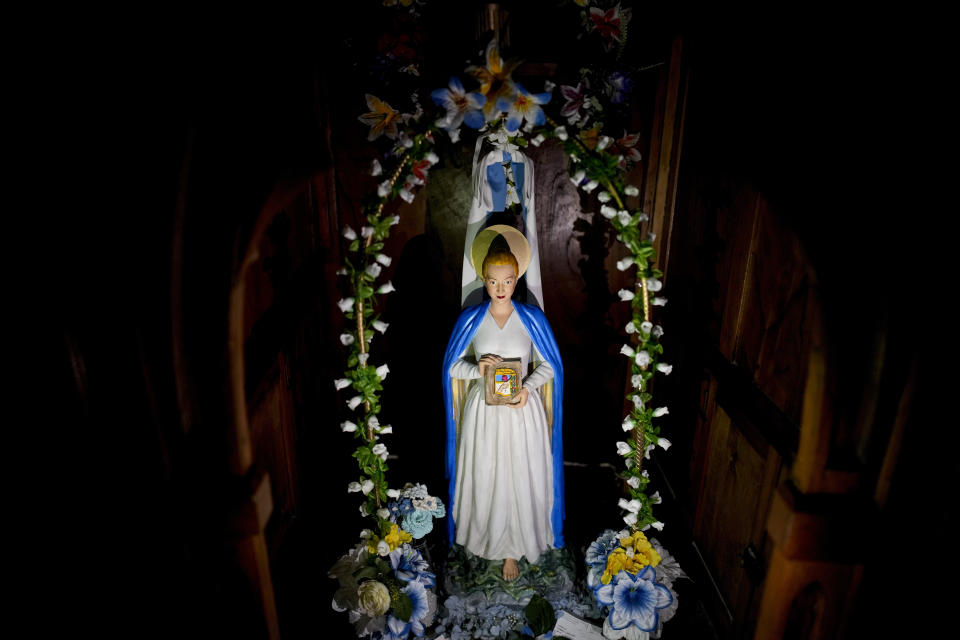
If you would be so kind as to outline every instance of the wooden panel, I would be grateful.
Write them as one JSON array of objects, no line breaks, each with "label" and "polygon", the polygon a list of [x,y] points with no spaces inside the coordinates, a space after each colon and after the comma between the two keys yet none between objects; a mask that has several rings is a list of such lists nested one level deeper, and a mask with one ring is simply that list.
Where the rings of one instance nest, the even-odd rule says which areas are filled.
[{"label": "wooden panel", "polygon": [[808,352],[810,347],[811,321],[807,314],[813,285],[807,259],[795,234],[789,232],[771,209],[766,199],[760,195],[758,199],[756,234],[752,243],[751,258],[742,300],[742,318],[738,331],[735,360],[751,372],[757,384],[795,423],[799,425]]},{"label": "wooden panel", "polygon": [[763,529],[772,491],[779,471],[779,458],[773,450],[752,438],[746,437],[723,408],[717,406],[710,429],[709,450],[694,526],[694,535],[716,580],[722,596],[733,618],[730,623],[740,629],[747,618],[759,579],[743,567],[742,557],[749,546],[757,556],[762,555],[765,541]]},{"label": "wooden panel", "polygon": [[274,507],[274,514],[269,523],[268,539],[271,549],[278,546],[286,527],[297,508],[296,419],[293,395],[289,387],[289,373],[284,355],[279,353],[274,366],[249,401],[250,426],[256,462],[271,478]]}]

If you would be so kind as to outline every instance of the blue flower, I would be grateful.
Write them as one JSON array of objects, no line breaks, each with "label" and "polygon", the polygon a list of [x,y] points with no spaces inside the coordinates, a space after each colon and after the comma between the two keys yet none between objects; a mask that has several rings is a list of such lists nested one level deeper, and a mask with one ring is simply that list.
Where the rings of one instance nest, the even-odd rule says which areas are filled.
[{"label": "blue flower", "polygon": [[402,548],[397,548],[389,554],[389,560],[395,576],[400,580],[406,582],[416,581],[421,583],[428,588],[432,588],[435,584],[435,574],[429,571],[429,565],[419,552],[405,544]]},{"label": "blue flower", "polygon": [[431,512],[434,518],[443,518],[446,514],[446,510],[444,504],[437,498],[437,508]]},{"label": "blue flower", "polygon": [[412,504],[412,500],[409,498],[405,498],[399,502],[398,506],[399,510],[402,515],[407,515],[415,511],[415,508]]},{"label": "blue flower", "polygon": [[433,529],[433,517],[432,512],[417,510],[404,516],[402,526],[404,530],[411,534],[414,539],[419,539],[428,533]]},{"label": "blue flower", "polygon": [[387,622],[387,632],[384,636],[384,640],[406,640],[411,630],[416,637],[423,637],[425,633],[425,620],[430,616],[430,605],[426,589],[420,582],[411,582],[401,591],[410,597],[413,608],[409,621],[405,622],[391,614]]},{"label": "blue flower", "polygon": [[613,104],[620,104],[626,101],[629,97],[629,95],[633,88],[633,82],[628,73],[620,71],[615,71],[606,79],[611,93],[610,99]]},{"label": "blue flower", "polygon": [[635,576],[625,571],[619,573],[616,581],[595,589],[596,598],[599,604],[613,607],[606,621],[615,630],[622,630],[632,625],[640,630],[649,632],[657,629],[660,620],[657,610],[667,608],[673,601],[673,596],[667,588],[655,582],[657,573],[653,567],[649,566]]},{"label": "blue flower", "polygon": [[437,124],[448,130],[458,129],[462,123],[466,123],[470,128],[479,129],[485,122],[484,115],[481,109],[486,101],[485,95],[475,92],[467,93],[459,79],[454,77],[450,79],[449,88],[434,90],[431,94],[432,100],[439,106],[443,107],[446,111],[446,116]]},{"label": "blue flower", "polygon": [[512,101],[503,97],[498,101],[497,108],[503,111],[507,111],[507,119],[505,127],[510,134],[516,131],[525,119],[534,126],[543,125],[546,121],[546,117],[540,105],[548,103],[552,95],[548,92],[537,94],[531,94],[520,85],[516,85],[516,94]]}]

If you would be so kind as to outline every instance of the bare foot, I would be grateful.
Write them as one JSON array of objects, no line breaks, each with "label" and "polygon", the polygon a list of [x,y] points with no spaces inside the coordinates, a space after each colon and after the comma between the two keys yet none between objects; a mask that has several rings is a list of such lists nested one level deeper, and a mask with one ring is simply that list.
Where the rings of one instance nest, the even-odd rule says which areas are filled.
[{"label": "bare foot", "polygon": [[517,578],[519,574],[517,560],[511,558],[507,558],[504,560],[503,571],[503,578],[507,581],[511,581]]}]

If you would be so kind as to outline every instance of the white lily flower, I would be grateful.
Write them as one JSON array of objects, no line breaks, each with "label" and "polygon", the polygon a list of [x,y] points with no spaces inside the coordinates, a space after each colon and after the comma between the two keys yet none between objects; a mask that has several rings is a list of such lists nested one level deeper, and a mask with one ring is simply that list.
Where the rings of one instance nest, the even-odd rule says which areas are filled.
[{"label": "white lily flower", "polygon": [[649,290],[653,292],[660,291],[662,287],[662,282],[655,278],[648,278],[646,282]]},{"label": "white lily flower", "polygon": [[351,385],[351,381],[346,378],[343,378],[334,380],[335,388],[338,391]]},{"label": "white lily flower", "polygon": [[623,225],[628,225],[632,222],[632,217],[627,210],[619,210],[617,214],[618,221]]},{"label": "white lily flower", "polygon": [[654,242],[656,238],[656,234],[653,232],[649,232],[646,234],[646,238],[648,242]]},{"label": "white lily flower", "polygon": [[631,416],[627,415],[624,419],[622,423],[622,428],[624,432],[631,431],[634,427],[634,422]]},{"label": "white lily flower", "polygon": [[362,540],[366,540],[367,539],[372,535],[372,531],[368,529],[363,529],[365,530],[362,530],[359,536]]},{"label": "white lily flower", "polygon": [[341,423],[341,428],[343,432],[355,432],[357,428],[357,425],[351,421],[348,420]]},{"label": "white lily flower", "polygon": [[614,141],[611,137],[604,135],[598,139],[596,148],[599,152],[605,149]]},{"label": "white lily flower", "polygon": [[387,364],[384,364],[376,368],[376,372],[378,376],[381,380],[385,379],[390,370]]},{"label": "white lily flower", "polygon": [[618,271],[624,271],[634,264],[634,259],[631,255],[620,260],[616,264]]},{"label": "white lily flower", "polygon": [[393,433],[393,429],[391,425],[387,425],[379,429],[378,433],[382,435],[388,434],[392,434]]},{"label": "white lily flower", "polygon": [[374,484],[372,480],[367,479],[362,482],[361,489],[364,495],[368,495],[373,488],[374,488]]},{"label": "white lily flower", "polygon": [[627,514],[627,515],[623,517],[624,522],[631,527],[636,524],[638,518],[636,514],[631,512]]},{"label": "white lily flower", "polygon": [[667,303],[667,298],[663,297],[656,297],[652,299],[651,303],[655,306],[665,306]]},{"label": "white lily flower", "polygon": [[627,442],[621,441],[616,442],[617,448],[618,455],[625,456],[629,455],[633,452],[630,446]]},{"label": "white lily flower", "polygon": [[361,491],[361,484],[358,482],[350,482],[347,487],[348,493],[352,493]]},{"label": "white lily flower", "polygon": [[361,515],[365,517],[369,515],[369,512],[366,507],[366,504],[362,504],[359,508]]},{"label": "white lily flower", "polygon": [[382,519],[388,519],[390,515],[390,514],[389,510],[385,508],[382,508],[377,511],[377,515]]},{"label": "white lily flower", "polygon": [[381,175],[382,171],[382,167],[378,159],[373,159],[371,163],[370,175],[375,177]]},{"label": "white lily flower", "polygon": [[617,216],[617,211],[614,207],[605,204],[600,207],[600,212],[603,217],[607,219],[612,219]]},{"label": "white lily flower", "polygon": [[649,479],[649,474],[648,470],[644,469],[645,470],[642,470],[641,474],[644,478]]},{"label": "white lily flower", "polygon": [[641,389],[643,388],[643,377],[639,374],[634,374],[631,378],[631,383],[634,388]]},{"label": "white lily flower", "polygon": [[355,339],[353,335],[348,333],[344,333],[339,336],[340,341],[344,346],[348,346],[354,343]]},{"label": "white lily flower", "polygon": [[368,426],[373,427],[371,428],[376,428],[380,425],[378,417],[375,415],[370,416],[370,417],[367,422]]},{"label": "white lily flower", "polygon": [[566,141],[568,138],[568,134],[564,126],[558,126],[554,131],[555,136],[562,141]]},{"label": "white lily flower", "polygon": [[378,253],[375,258],[377,262],[381,264],[385,267],[389,267],[392,262],[392,258],[382,253]]},{"label": "white lily flower", "polygon": [[346,267],[342,267],[336,271],[336,275],[348,275],[348,271]]},{"label": "white lily flower", "polygon": [[649,220],[649,216],[645,213],[641,213],[638,218],[638,222],[645,222]]},{"label": "white lily flower", "polygon": [[538,147],[545,141],[545,137],[541,134],[539,134],[530,141],[533,146]]},{"label": "white lily flower", "polygon": [[388,489],[387,492],[388,497],[393,498],[395,499],[400,497],[401,493],[402,492],[398,489]]},{"label": "white lily flower", "polygon": [[590,193],[600,185],[596,180],[591,179],[582,187],[585,192]]},{"label": "white lily flower", "polygon": [[621,499],[619,505],[620,507],[629,511],[632,513],[638,513],[642,505],[640,501],[636,499],[630,500],[628,503],[625,499]]},{"label": "white lily flower", "polygon": [[379,331],[382,335],[387,329],[390,323],[386,323],[379,320],[375,320],[372,324],[375,330]]},{"label": "white lily flower", "polygon": [[367,238],[371,237],[374,233],[375,229],[371,226],[363,226],[361,229],[361,235],[363,238]]},{"label": "white lily flower", "polygon": [[659,437],[658,436],[658,440],[657,444],[663,448],[666,451],[672,444],[667,438]]},{"label": "white lily flower", "polygon": [[653,336],[657,338],[661,337],[664,333],[663,329],[660,325],[656,325],[651,332]]},{"label": "white lily flower", "polygon": [[388,282],[382,285],[377,289],[377,293],[384,294],[396,291],[396,290],[392,284],[392,281],[388,281]]},{"label": "white lily flower", "polygon": [[629,185],[624,188],[624,193],[628,196],[635,196],[639,195],[639,189],[635,186]]},{"label": "white lily flower", "polygon": [[662,499],[659,493],[659,491],[658,491],[653,494],[650,497],[653,504],[658,504],[662,502]]},{"label": "white lily flower", "polygon": [[430,151],[425,157],[425,159],[432,164],[437,164],[439,161],[439,157],[434,151]]},{"label": "white lily flower", "polygon": [[650,452],[655,448],[655,444],[647,444],[645,447],[644,454],[644,458],[646,459],[650,459]]},{"label": "white lily flower", "polygon": [[358,238],[356,231],[352,229],[349,225],[346,225],[342,233],[343,236],[348,240],[352,241]]},{"label": "white lily flower", "polygon": [[408,203],[412,203],[416,196],[410,191],[406,189],[402,189],[399,193],[401,199]]},{"label": "white lily flower", "polygon": [[367,353],[362,353],[357,355],[358,359],[359,362],[361,366],[366,366],[367,360],[368,362],[369,354]]},{"label": "white lily flower", "polygon": [[408,149],[413,147],[414,142],[409,136],[406,132],[402,132],[398,138],[398,140],[403,147]]},{"label": "white lily flower", "polygon": [[380,457],[384,461],[387,459],[388,453],[386,446],[382,443],[378,443],[372,448],[372,452]]},{"label": "white lily flower", "polygon": [[337,304],[341,311],[345,313],[353,310],[354,298],[349,297],[339,300]]},{"label": "white lily flower", "polygon": [[618,295],[621,301],[631,301],[634,297],[634,292],[626,289],[621,289],[618,291]]},{"label": "white lily flower", "polygon": [[637,352],[635,360],[636,364],[641,367],[644,367],[648,366],[651,360],[648,352],[644,350],[641,350]]},{"label": "white lily flower", "polygon": [[635,408],[642,409],[644,408],[644,404],[640,396],[636,394],[631,396],[631,399],[634,404]]},{"label": "white lily flower", "polygon": [[650,334],[653,327],[652,323],[648,321],[643,321],[640,328],[644,334]]},{"label": "white lily flower", "polygon": [[631,476],[627,481],[627,483],[631,488],[636,489],[640,486],[640,479],[636,476]]},{"label": "white lily flower", "polygon": [[636,352],[630,346],[625,344],[621,347],[620,354],[627,356],[629,358],[633,358]]},{"label": "white lily flower", "polygon": [[381,556],[385,556],[389,555],[390,551],[390,547],[388,543],[384,540],[380,540],[377,545],[377,553]]},{"label": "white lily flower", "polygon": [[665,407],[659,407],[653,411],[653,417],[660,417],[669,413],[668,408],[668,407],[663,406]]},{"label": "white lily flower", "polygon": [[612,198],[609,192],[605,191],[601,191],[598,195],[598,199],[601,203],[605,203],[609,202]]},{"label": "white lily flower", "polygon": [[637,330],[635,325],[634,325],[633,321],[631,321],[625,326],[625,330],[627,334],[631,334],[636,333]]},{"label": "white lily flower", "polygon": [[582,181],[584,180],[585,176],[585,171],[581,169],[581,170],[576,171],[574,175],[570,177],[570,181],[575,185],[573,186],[579,186]]},{"label": "white lily flower", "polygon": [[631,455],[630,457],[625,458],[625,465],[627,469],[632,469],[635,463],[634,459]]},{"label": "white lily flower", "polygon": [[390,226],[393,226],[399,224],[400,219],[400,215],[395,215],[387,219],[390,220]]},{"label": "white lily flower", "polygon": [[662,531],[664,527],[664,523],[658,521],[651,524],[652,527],[659,531]]},{"label": "white lily flower", "polygon": [[657,370],[661,372],[666,375],[669,375],[672,371],[673,366],[665,363],[658,363],[656,366]]},{"label": "white lily flower", "polygon": [[363,400],[362,395],[356,395],[346,402],[350,410],[354,410]]},{"label": "white lily flower", "polygon": [[378,185],[377,191],[378,197],[382,198],[387,196],[390,192],[392,187],[390,180],[385,180]]}]

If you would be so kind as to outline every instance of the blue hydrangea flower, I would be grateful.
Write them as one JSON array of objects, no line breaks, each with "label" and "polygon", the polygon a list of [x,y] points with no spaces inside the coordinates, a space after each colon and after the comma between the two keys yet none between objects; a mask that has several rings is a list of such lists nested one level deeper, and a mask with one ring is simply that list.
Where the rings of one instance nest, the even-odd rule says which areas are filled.
[{"label": "blue hydrangea flower", "polygon": [[407,582],[415,581],[421,583],[428,588],[432,588],[435,584],[435,574],[429,571],[429,565],[419,552],[408,545],[396,549],[389,554],[389,560],[395,576],[400,580]]},{"label": "blue hydrangea flower", "polygon": [[402,515],[407,515],[415,511],[415,509],[410,498],[405,498],[398,502],[398,506],[399,510]]},{"label": "blue hydrangea flower", "polygon": [[414,539],[419,539],[428,533],[433,529],[433,517],[432,512],[417,510],[414,511],[404,516],[402,526]]},{"label": "blue hydrangea flower", "polygon": [[673,601],[673,596],[665,586],[656,583],[656,572],[653,567],[647,566],[635,576],[623,570],[619,573],[615,582],[595,589],[596,599],[599,604],[613,607],[606,621],[613,630],[620,631],[632,626],[642,631],[650,632],[657,629],[660,620],[657,610],[667,608]]},{"label": "blue hydrangea flower", "polygon": [[446,510],[444,504],[437,498],[437,508],[431,512],[434,518],[443,518],[446,514]]}]

